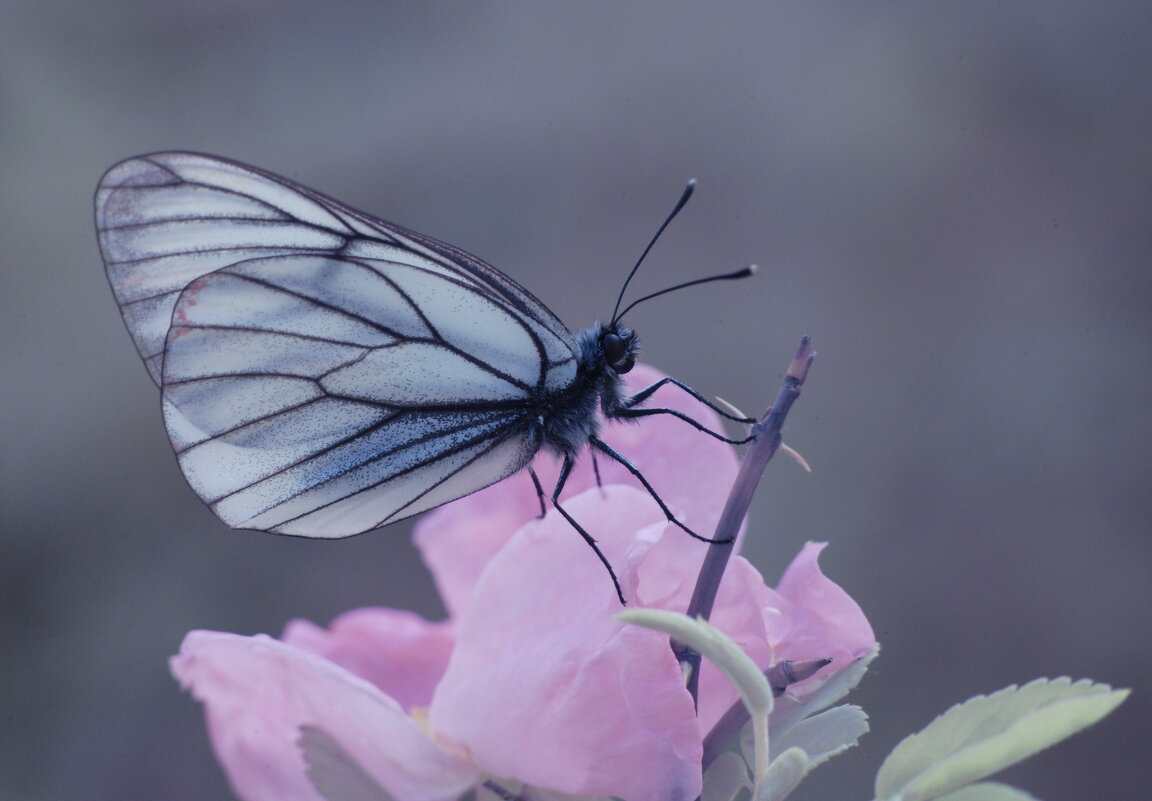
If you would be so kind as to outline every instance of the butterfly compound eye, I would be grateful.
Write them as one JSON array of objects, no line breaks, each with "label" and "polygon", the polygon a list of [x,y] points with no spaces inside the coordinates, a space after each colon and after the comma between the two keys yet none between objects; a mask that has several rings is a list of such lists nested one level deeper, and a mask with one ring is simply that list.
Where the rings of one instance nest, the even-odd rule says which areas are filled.
[{"label": "butterfly compound eye", "polygon": [[609,332],[604,334],[601,340],[601,347],[606,361],[617,373],[624,374],[631,370],[634,365],[634,357],[627,341],[616,333]]}]

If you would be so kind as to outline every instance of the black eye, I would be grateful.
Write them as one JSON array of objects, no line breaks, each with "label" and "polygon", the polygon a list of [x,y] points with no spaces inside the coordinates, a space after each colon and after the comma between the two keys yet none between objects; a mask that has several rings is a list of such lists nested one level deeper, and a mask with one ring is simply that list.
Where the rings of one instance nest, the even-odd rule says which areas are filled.
[{"label": "black eye", "polygon": [[607,363],[619,374],[624,374],[631,370],[635,362],[634,357],[630,351],[629,343],[616,333],[608,332],[601,337],[601,348]]},{"label": "black eye", "polygon": [[623,339],[614,333],[606,333],[602,338],[601,343],[601,347],[606,360],[610,365],[614,365],[624,357],[627,349]]}]

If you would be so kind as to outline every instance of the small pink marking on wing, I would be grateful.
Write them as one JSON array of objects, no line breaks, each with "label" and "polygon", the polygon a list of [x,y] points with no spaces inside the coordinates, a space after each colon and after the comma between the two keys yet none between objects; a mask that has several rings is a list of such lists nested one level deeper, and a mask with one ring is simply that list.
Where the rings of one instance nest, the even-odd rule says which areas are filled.
[{"label": "small pink marking on wing", "polygon": [[[175,323],[180,325],[189,326],[193,324],[188,315],[187,307],[195,307],[198,303],[197,296],[203,289],[207,276],[201,276],[187,285],[183,291],[175,313]],[[181,336],[184,332],[176,332],[177,337]]]}]

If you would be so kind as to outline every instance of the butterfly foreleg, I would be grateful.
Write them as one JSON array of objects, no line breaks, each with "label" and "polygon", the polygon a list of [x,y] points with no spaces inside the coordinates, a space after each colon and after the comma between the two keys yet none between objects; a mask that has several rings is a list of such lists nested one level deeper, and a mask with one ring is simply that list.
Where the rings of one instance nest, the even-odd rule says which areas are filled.
[{"label": "butterfly foreleg", "polygon": [[673,377],[665,377],[650,386],[623,400],[622,407],[626,409],[631,408],[648,399],[653,393],[666,384],[671,384],[679,388],[723,417],[732,421],[747,424],[754,424],[756,419],[735,415],[729,410],[707,399],[690,386]]},{"label": "butterfly foreleg", "polygon": [[740,439],[733,439],[713,431],[685,413],[676,410],[665,408],[620,408],[615,410],[608,416],[613,418],[630,419],[660,414],[668,414],[686,422],[698,430],[726,443],[737,445],[749,443],[754,437],[750,435]]},{"label": "butterfly foreleg", "polygon": [[669,522],[675,525],[695,539],[712,544],[719,544],[731,542],[733,538],[713,539],[698,534],[678,520],[637,467],[599,438],[592,435],[589,440],[590,444],[620,464],[638,480],[663,512]]},{"label": "butterfly foreleg", "polygon": [[558,499],[569,477],[574,461],[570,455],[565,454],[559,475],[552,494],[552,502],[556,509],[581,536],[592,549],[609,573],[621,605],[627,605],[621,586],[612,566],[598,545],[596,541],[561,505]]}]

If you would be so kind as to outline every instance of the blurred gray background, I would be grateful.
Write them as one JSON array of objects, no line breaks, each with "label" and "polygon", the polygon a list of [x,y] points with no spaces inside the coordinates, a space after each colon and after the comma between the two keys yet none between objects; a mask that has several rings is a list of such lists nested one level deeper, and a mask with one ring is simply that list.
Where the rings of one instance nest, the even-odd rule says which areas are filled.
[{"label": "blurred gray background", "polygon": [[758,261],[756,280],[684,292],[641,307],[629,319],[644,335],[646,361],[753,412],[770,400],[800,334],[813,335],[820,356],[786,435],[816,468],[809,476],[783,460],[771,465],[755,505],[748,554],[772,582],[806,539],[830,539],[823,567],[861,602],[886,650],[857,695],[874,727],[862,746],[818,771],[797,798],[868,798],[876,767],[896,741],[958,700],[1042,675],[1088,677],[1137,690],[1104,724],[1002,776],[1047,800],[1144,797],[1152,780],[1150,440],[1152,239],[1152,6],[1146,2],[761,3],[319,3],[237,0],[7,3],[0,6],[0,325],[3,487],[0,556],[0,797],[7,799],[230,799],[208,747],[199,709],[170,679],[165,662],[189,628],[275,633],[292,616],[323,622],[349,608],[380,603],[440,615],[440,606],[401,526],[335,544],[226,530],[184,485],[164,436],[157,395],[127,338],[106,284],[91,224],[91,195],[103,170],[119,159],[157,149],[196,149],[253,163],[481,255],[530,287],[575,329],[609,314],[622,278],[689,176],[700,179],[699,193],[654,252],[633,293]]}]

